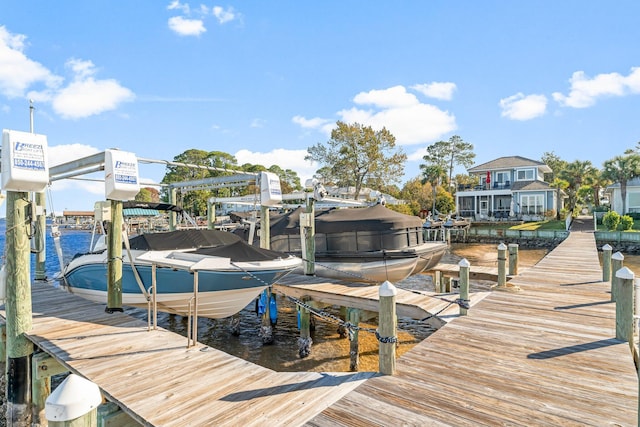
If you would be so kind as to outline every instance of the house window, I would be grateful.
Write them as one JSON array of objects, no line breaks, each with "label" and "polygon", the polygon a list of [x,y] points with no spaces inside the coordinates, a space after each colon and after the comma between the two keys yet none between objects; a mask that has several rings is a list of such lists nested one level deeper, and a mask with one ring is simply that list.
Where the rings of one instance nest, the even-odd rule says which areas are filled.
[{"label": "house window", "polygon": [[640,192],[629,192],[627,196],[628,200],[627,207],[627,212],[630,213],[640,212]]},{"label": "house window", "polygon": [[536,195],[525,195],[521,196],[521,213],[531,215],[538,215],[543,214],[544,209],[543,206],[543,196],[541,193]]},{"label": "house window", "polygon": [[497,172],[496,175],[496,182],[499,183],[504,183],[508,181],[509,181],[509,173],[507,172]]},{"label": "house window", "polygon": [[534,170],[532,169],[523,169],[517,171],[517,180],[521,181],[526,180],[534,180]]}]

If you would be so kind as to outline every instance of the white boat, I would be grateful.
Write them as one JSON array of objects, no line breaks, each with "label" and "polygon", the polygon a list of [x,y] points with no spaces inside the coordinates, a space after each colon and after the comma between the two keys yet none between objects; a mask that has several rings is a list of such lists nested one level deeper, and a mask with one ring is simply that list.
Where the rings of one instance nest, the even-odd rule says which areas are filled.
[{"label": "white boat", "polygon": [[[181,315],[188,315],[191,299],[197,294],[198,302],[197,312],[200,317],[221,318],[232,316],[246,307],[269,285],[301,265],[301,259],[283,253],[257,248],[247,244],[231,233],[213,230],[185,230],[171,232],[145,234],[128,239],[130,249],[123,254],[122,289],[122,304],[146,308],[151,294],[153,265],[156,265],[156,298],[158,310]],[[65,268],[62,285],[73,293],[99,303],[107,303],[107,249],[76,256]]]}]

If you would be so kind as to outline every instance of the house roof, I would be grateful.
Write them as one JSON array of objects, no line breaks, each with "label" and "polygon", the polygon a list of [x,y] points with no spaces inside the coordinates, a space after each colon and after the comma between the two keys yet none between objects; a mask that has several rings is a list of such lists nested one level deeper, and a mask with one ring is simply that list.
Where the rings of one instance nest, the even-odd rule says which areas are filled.
[{"label": "house roof", "polygon": [[[640,177],[636,177],[631,179],[627,181],[627,187],[631,187],[640,186]],[[620,182],[617,182],[608,186],[607,185],[607,189],[619,189],[620,187]]]},{"label": "house roof", "polygon": [[541,181],[535,180],[537,181],[517,181],[512,184],[511,189],[513,191],[530,191],[547,190],[551,188],[548,182]]},{"label": "house roof", "polygon": [[489,170],[504,169],[510,169],[530,166],[534,166],[546,173],[552,172],[551,168],[544,163],[519,156],[506,156],[478,165],[468,169],[468,173],[477,172],[484,172]]}]

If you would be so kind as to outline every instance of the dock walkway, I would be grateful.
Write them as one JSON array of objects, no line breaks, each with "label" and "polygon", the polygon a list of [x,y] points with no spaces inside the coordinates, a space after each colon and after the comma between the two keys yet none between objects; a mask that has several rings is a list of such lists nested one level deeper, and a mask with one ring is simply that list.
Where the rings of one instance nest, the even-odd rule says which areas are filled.
[{"label": "dock walkway", "polygon": [[[44,284],[34,284],[32,288],[33,327],[27,337],[42,349],[54,357],[69,370],[98,384],[104,396],[114,402],[140,424],[147,426],[198,426],[227,425],[231,426],[300,425],[374,374],[360,373],[276,372],[202,345],[186,349],[187,338],[163,329],[147,331],[147,323],[122,313],[105,314],[103,305],[97,304]],[[3,309],[0,314],[4,319],[5,313]]]},{"label": "dock walkway", "polygon": [[637,426],[638,382],[629,344],[615,339],[615,304],[610,302],[609,283],[603,282],[593,233],[572,232],[568,238],[536,265],[512,279],[510,283],[522,288],[520,293],[494,291],[470,310],[467,317],[458,317],[397,360],[397,375],[373,377],[305,424],[309,426],[398,425],[423,426],[528,426],[551,425],[574,426]]}]

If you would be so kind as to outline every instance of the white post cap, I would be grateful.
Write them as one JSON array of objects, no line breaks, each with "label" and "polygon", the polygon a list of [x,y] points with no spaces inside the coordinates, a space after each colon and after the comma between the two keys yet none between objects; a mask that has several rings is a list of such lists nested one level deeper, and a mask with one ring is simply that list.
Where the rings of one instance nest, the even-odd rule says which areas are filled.
[{"label": "white post cap", "polygon": [[602,248],[602,250],[609,251],[611,251],[613,249],[611,245],[607,244],[605,244]]},{"label": "white post cap", "polygon": [[386,281],[380,286],[379,291],[379,296],[382,297],[396,296],[397,294],[397,289],[391,282],[387,281]]},{"label": "white post cap", "polygon": [[620,261],[624,260],[624,255],[620,252],[618,251],[612,255],[612,259],[616,260],[620,260]]},{"label": "white post cap", "polygon": [[507,248],[507,247],[504,243],[500,243],[497,248],[499,250],[506,250]]},{"label": "white post cap", "polygon": [[80,417],[88,413],[102,403],[102,397],[99,387],[94,383],[84,378],[74,374],[70,374],[49,396],[46,400],[45,405],[45,416],[48,421],[69,421]]},{"label": "white post cap", "polygon": [[468,268],[470,267],[470,262],[465,258],[464,258],[458,263],[459,267]]},{"label": "white post cap", "polygon": [[616,276],[617,278],[634,280],[635,276],[634,273],[627,267],[623,267],[616,272]]}]

